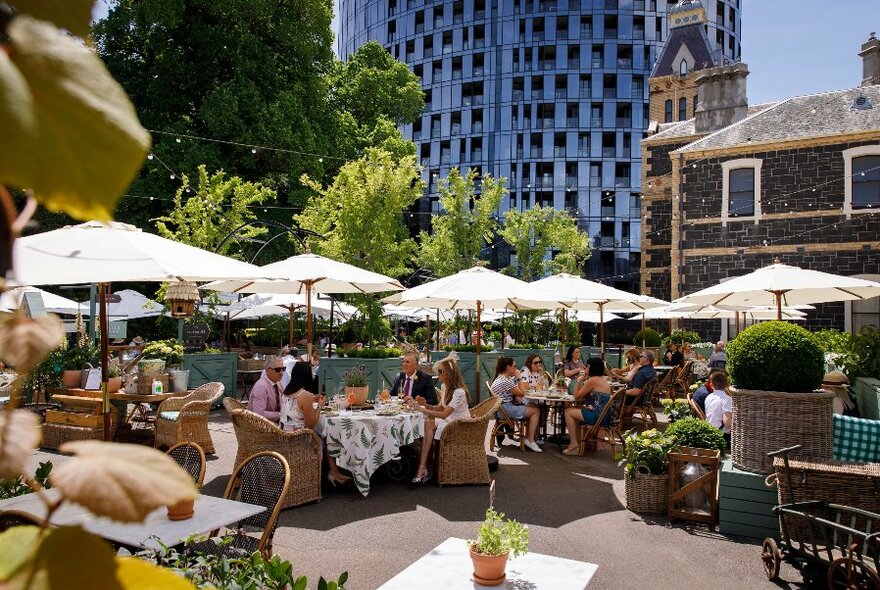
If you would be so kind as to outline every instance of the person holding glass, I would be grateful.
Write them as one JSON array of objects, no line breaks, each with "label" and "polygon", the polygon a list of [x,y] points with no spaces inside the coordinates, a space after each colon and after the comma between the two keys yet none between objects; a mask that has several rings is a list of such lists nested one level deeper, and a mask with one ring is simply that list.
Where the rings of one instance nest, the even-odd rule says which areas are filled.
[{"label": "person holding glass", "polygon": [[421,412],[426,415],[419,468],[411,483],[427,483],[431,477],[427,468],[427,463],[433,447],[433,441],[439,440],[444,429],[448,424],[456,420],[470,417],[468,391],[457,363],[453,360],[443,359],[437,363],[435,367],[438,378],[441,384],[441,399],[439,405],[433,406],[426,403],[422,398],[418,400],[409,398],[408,402],[410,409]]},{"label": "person holding glass", "polygon": [[527,421],[526,439],[523,444],[534,452],[543,452],[535,441],[535,437],[539,423],[540,411],[538,407],[530,405],[524,405],[522,401],[526,393],[523,383],[519,381],[517,368],[514,358],[503,356],[497,359],[494,381],[491,386],[492,393],[498,396],[502,402],[501,406],[509,418],[513,420],[520,420]]},{"label": "person holding glass", "polygon": [[546,377],[546,372],[542,361],[538,354],[533,353],[527,357],[523,369],[520,374],[520,379],[523,385],[524,389],[530,390],[545,389],[550,386]]},{"label": "person holding glass", "polygon": [[[309,361],[300,361],[295,363],[291,370],[291,379],[284,391],[284,395],[281,406],[280,419],[282,429],[286,431],[293,431],[305,428],[311,428],[322,439],[326,437],[326,419],[321,413],[320,409],[324,403],[324,396],[316,395],[309,390],[313,384],[312,369]],[[328,466],[328,480],[334,487],[344,485],[351,481],[350,477],[344,474],[341,469],[337,466],[335,458],[329,455],[324,444],[324,456]]]},{"label": "person holding glass", "polygon": [[631,348],[625,352],[626,365],[623,369],[613,368],[611,370],[611,376],[616,379],[622,382],[629,383],[639,368],[639,356],[641,351],[636,348]]},{"label": "person holding glass", "polygon": [[[587,363],[587,371],[586,376],[578,379],[578,387],[575,393],[575,401],[585,401],[584,407],[570,407],[565,410],[565,418],[570,440],[569,446],[561,452],[566,455],[574,455],[579,453],[578,437],[576,436],[578,423],[584,423],[588,425],[596,424],[605,406],[611,398],[611,386],[604,373],[604,362],[598,358],[590,358]],[[611,418],[611,412],[607,412],[601,425],[607,425]]]},{"label": "person holding glass", "polygon": [[573,378],[579,375],[584,369],[584,365],[580,358],[581,354],[580,347],[576,346],[569,346],[566,355],[563,367],[564,376],[566,377]]}]

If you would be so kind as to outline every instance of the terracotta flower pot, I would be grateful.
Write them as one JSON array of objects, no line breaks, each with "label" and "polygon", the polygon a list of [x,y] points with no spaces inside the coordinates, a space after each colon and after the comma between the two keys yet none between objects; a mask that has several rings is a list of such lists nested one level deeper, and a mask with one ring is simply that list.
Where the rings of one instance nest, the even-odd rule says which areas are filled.
[{"label": "terracotta flower pot", "polygon": [[167,507],[168,518],[175,521],[188,519],[192,517],[194,513],[194,499],[183,501],[171,506]]},{"label": "terracotta flower pot", "polygon": [[346,395],[350,395],[349,394],[354,392],[355,398],[353,405],[363,405],[367,398],[369,391],[369,387],[365,386],[359,387],[354,387],[346,386],[345,389]]},{"label": "terracotta flower pot", "polygon": [[108,380],[108,393],[116,393],[121,389],[123,380],[121,376],[119,377],[110,377]]},{"label": "terracotta flower pot", "polygon": [[79,388],[81,384],[82,372],[81,370],[64,370],[61,375],[63,387],[72,388]]},{"label": "terracotta flower pot", "polygon": [[506,578],[505,570],[509,554],[497,555],[496,556],[479,554],[470,549],[470,554],[474,568],[473,576],[475,581],[484,586],[495,586],[503,584]]}]

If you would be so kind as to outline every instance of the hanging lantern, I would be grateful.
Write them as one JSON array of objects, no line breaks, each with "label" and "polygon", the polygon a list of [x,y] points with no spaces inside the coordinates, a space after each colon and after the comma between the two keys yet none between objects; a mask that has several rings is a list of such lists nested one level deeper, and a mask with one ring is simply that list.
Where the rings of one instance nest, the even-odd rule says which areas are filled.
[{"label": "hanging lantern", "polygon": [[166,292],[165,299],[173,318],[184,318],[193,316],[195,303],[199,300],[199,293],[197,288],[194,284],[186,282],[177,282],[169,284]]}]

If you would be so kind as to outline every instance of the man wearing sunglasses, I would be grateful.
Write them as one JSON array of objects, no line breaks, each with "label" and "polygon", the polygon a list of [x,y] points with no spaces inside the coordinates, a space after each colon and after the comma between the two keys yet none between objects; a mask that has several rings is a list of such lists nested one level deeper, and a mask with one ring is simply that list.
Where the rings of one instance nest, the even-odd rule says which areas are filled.
[{"label": "man wearing sunglasses", "polygon": [[256,413],[275,423],[280,421],[281,399],[282,388],[280,384],[285,370],[284,361],[278,356],[268,356],[265,360],[263,374],[253,387],[250,393],[248,403],[248,410]]}]

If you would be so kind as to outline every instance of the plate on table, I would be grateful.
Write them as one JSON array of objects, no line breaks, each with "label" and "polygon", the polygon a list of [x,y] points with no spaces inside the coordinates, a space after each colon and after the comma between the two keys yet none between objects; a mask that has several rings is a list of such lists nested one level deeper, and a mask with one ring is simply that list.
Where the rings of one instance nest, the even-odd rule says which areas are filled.
[{"label": "plate on table", "polygon": [[384,409],[382,410],[378,410],[376,411],[376,415],[381,416],[392,416],[396,415],[400,413],[400,410]]}]

